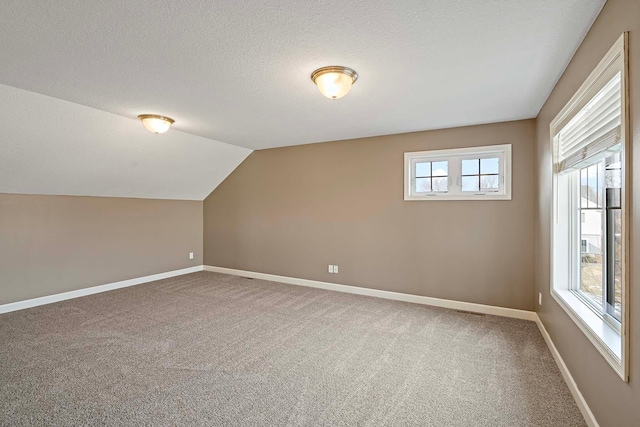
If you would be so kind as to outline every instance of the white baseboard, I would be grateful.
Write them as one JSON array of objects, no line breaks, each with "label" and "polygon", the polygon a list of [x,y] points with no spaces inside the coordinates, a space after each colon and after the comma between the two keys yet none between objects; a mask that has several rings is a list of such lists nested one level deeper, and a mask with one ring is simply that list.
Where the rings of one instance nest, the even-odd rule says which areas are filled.
[{"label": "white baseboard", "polygon": [[381,298],[408,302],[439,307],[473,312],[514,318],[534,321],[538,318],[535,312],[523,310],[499,307],[473,303],[435,298],[402,293],[365,288],[297,278],[219,267],[205,265],[203,270],[207,271],[265,280],[329,290],[340,292],[363,295]]},{"label": "white baseboard", "polygon": [[80,297],[145,283],[186,274],[204,270],[201,264],[200,266],[191,267],[137,278],[71,291],[17,302],[0,305],[0,314],[42,305]]},{"label": "white baseboard", "polygon": [[577,405],[589,427],[600,427],[582,394],[578,388],[571,374],[543,324],[537,314],[535,320],[541,333],[569,389],[575,400]]}]

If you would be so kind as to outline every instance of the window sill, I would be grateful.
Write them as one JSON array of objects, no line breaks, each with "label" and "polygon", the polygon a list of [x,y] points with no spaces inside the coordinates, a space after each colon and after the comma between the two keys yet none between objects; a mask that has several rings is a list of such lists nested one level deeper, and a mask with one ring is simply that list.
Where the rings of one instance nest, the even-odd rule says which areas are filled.
[{"label": "window sill", "polygon": [[510,200],[512,199],[510,194],[488,194],[454,195],[439,194],[435,195],[409,195],[405,196],[404,201],[432,201],[437,200],[441,201],[445,200],[464,201],[468,200],[473,201],[502,200]]},{"label": "window sill", "polygon": [[552,296],[582,331],[595,347],[603,356],[615,371],[624,381],[628,381],[622,361],[622,339],[621,334],[594,312],[588,306],[569,290],[552,289]]}]

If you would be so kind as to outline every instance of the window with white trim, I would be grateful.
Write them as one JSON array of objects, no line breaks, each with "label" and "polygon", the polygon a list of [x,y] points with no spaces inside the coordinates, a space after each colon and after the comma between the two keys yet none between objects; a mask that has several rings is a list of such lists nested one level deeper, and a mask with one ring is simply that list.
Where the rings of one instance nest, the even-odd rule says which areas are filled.
[{"label": "window with white trim", "polygon": [[621,377],[626,381],[628,360],[627,347],[627,271],[626,258],[628,242],[626,206],[627,202],[628,161],[627,152],[627,114],[626,33],[615,44],[579,90],[550,125],[553,160],[553,194],[551,266],[551,294]]},{"label": "window with white trim", "polygon": [[511,144],[490,146],[405,153],[405,200],[411,201],[422,200],[511,200]]}]

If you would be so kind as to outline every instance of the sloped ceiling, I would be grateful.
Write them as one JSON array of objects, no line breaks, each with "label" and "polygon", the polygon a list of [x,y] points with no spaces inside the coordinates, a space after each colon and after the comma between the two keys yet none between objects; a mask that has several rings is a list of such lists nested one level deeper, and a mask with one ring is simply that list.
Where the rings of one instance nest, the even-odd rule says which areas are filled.
[{"label": "sloped ceiling", "polygon": [[202,200],[250,154],[251,150],[174,130],[162,135],[155,135],[147,131],[138,120],[121,116],[0,84],[0,115],[2,122],[0,130],[0,192],[9,193],[104,196],[168,199]]},{"label": "sloped ceiling", "polygon": [[[601,8],[605,0],[403,0],[301,1],[143,0],[79,1],[65,0],[5,0],[0,3],[0,92],[2,98],[0,124],[0,192],[8,192],[192,199],[201,200],[254,149],[283,146],[535,117]],[[361,76],[349,95],[335,102],[322,97],[308,76],[317,67],[336,64],[354,67]],[[134,118],[141,113],[164,114],[177,120],[168,134],[153,136]]]}]

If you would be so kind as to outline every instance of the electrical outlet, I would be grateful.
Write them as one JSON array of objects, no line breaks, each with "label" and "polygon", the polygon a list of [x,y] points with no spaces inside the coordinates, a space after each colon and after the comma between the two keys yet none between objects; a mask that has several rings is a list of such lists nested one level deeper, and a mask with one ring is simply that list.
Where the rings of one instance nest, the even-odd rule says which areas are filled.
[{"label": "electrical outlet", "polygon": [[328,265],[328,271],[329,273],[333,273],[334,272],[333,267],[335,266],[331,265]]},{"label": "electrical outlet", "polygon": [[335,265],[334,264],[333,269],[334,274],[338,274],[339,271],[338,266],[339,265]]},{"label": "electrical outlet", "polygon": [[194,253],[192,252],[189,253],[189,258],[190,260],[194,259]]},{"label": "electrical outlet", "polygon": [[539,305],[542,305],[542,294],[540,291],[539,296]]}]

